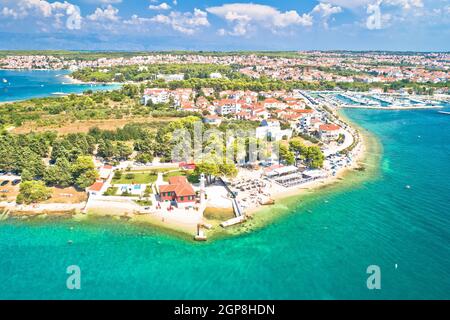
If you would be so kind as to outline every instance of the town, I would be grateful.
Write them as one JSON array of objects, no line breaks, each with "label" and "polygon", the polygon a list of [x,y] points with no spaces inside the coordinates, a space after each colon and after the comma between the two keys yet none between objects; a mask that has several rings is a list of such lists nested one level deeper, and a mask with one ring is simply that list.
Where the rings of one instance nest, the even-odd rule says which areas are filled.
[{"label": "town", "polygon": [[[405,81],[425,84],[430,83],[439,84],[449,82],[450,55],[446,53],[395,54],[387,52],[335,52],[301,51],[287,53],[265,53],[241,52],[232,54],[196,53],[175,54],[168,52],[154,53],[128,54],[126,58],[122,56],[112,57],[93,57],[54,55],[36,55],[32,54],[23,56],[9,55],[0,58],[0,68],[7,69],[67,69],[73,71],[89,68],[96,68],[106,73],[111,67],[124,66],[143,66],[155,64],[210,64],[227,66],[236,65],[240,73],[256,79],[263,77],[280,80],[325,81],[350,84],[355,83],[369,84],[374,83],[389,83]],[[113,75],[110,81],[119,81],[123,80],[120,75]],[[437,87],[437,93],[443,93],[444,89]],[[171,80],[180,80],[179,75]],[[212,76],[221,77],[217,74]]]},{"label": "town", "polygon": [[[88,216],[99,216],[142,223],[183,232],[200,241],[206,240],[214,232],[244,223],[257,215],[260,208],[277,204],[278,199],[337,181],[349,170],[364,170],[364,136],[342,116],[341,108],[358,108],[395,110],[404,109],[439,108],[448,98],[449,55],[440,54],[438,65],[434,54],[401,56],[377,53],[356,54],[327,52],[298,52],[294,58],[251,54],[243,55],[156,54],[86,60],[74,60],[53,56],[8,56],[0,60],[3,69],[72,69],[71,80],[94,82],[117,81],[121,88],[108,92],[92,92],[5,104],[2,117],[4,139],[0,147],[0,219],[14,218],[25,219],[36,216],[68,216],[83,220]],[[370,65],[375,56],[393,65],[380,67]],[[357,91],[361,83],[382,85]],[[393,82],[406,80],[404,86],[392,87]],[[195,140],[195,129],[200,130],[200,141]],[[298,80],[305,81],[319,90],[313,90]],[[173,157],[176,149],[182,153],[181,157]],[[357,83],[347,91],[345,84]],[[190,149],[196,145],[200,146],[197,152]],[[180,129],[185,135],[176,138]],[[319,62],[319,67],[312,64],[312,60]]]}]

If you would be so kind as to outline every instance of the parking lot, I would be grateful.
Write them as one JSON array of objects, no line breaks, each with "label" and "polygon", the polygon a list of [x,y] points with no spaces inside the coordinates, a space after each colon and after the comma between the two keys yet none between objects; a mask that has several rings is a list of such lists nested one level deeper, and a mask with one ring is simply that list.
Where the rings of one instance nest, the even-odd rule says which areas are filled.
[{"label": "parking lot", "polygon": [[21,181],[19,176],[12,175],[6,174],[1,174],[0,177],[0,202],[2,201],[6,201],[10,202],[15,200],[19,192],[20,181]]}]

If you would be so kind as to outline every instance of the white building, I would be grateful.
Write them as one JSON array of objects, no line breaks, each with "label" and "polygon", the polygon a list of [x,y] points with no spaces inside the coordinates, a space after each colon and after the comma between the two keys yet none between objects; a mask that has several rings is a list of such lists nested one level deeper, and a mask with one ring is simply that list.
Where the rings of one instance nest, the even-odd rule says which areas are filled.
[{"label": "white building", "polygon": [[338,138],[341,133],[342,129],[338,126],[334,124],[323,124],[319,126],[319,131],[320,139],[324,141],[329,141],[338,139]]},{"label": "white building", "polygon": [[258,128],[256,128],[256,138],[261,139],[268,139],[272,141],[279,141],[286,137],[289,139],[292,135],[292,130],[290,129],[286,129],[282,130],[279,121],[273,120],[263,120]]},{"label": "white building", "polygon": [[170,99],[171,95],[169,91],[164,89],[146,89],[143,96],[141,100],[142,105],[147,105],[150,101],[154,104],[164,103],[168,103]]},{"label": "white building", "polygon": [[232,99],[223,99],[219,101],[219,102],[216,110],[218,114],[222,115],[233,114],[239,113],[241,110],[241,104],[238,102]]},{"label": "white building", "polygon": [[173,81],[180,81],[184,80],[184,74],[171,74],[167,75],[163,74],[158,74],[157,77],[157,79],[161,79],[168,82]]},{"label": "white building", "polygon": [[211,79],[220,79],[222,78],[222,74],[217,72],[215,73],[211,73],[210,76]]}]

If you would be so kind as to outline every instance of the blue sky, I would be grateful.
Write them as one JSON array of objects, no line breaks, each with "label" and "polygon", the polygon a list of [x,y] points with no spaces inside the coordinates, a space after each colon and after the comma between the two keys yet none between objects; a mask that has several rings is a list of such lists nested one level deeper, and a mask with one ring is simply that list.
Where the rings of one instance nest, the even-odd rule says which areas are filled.
[{"label": "blue sky", "polygon": [[70,49],[93,50],[169,50],[173,49],[202,50],[373,50],[450,51],[450,0],[274,0],[234,1],[216,0],[204,1],[182,0],[10,0],[0,0],[0,49]]}]

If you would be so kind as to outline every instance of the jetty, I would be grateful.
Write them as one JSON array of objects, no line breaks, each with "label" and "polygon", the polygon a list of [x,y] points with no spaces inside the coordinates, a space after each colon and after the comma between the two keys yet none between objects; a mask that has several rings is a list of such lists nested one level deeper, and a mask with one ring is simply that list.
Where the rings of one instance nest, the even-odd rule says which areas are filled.
[{"label": "jetty", "polygon": [[224,228],[228,227],[244,222],[246,220],[246,216],[238,216],[240,217],[236,217],[223,222],[220,225]]},{"label": "jetty", "polygon": [[8,219],[10,212],[10,210],[6,209],[6,210],[2,212],[1,210],[0,213],[0,221],[2,221]]}]

